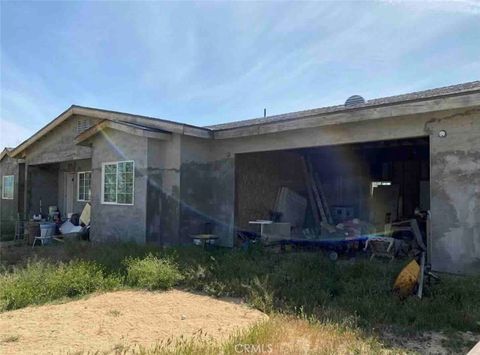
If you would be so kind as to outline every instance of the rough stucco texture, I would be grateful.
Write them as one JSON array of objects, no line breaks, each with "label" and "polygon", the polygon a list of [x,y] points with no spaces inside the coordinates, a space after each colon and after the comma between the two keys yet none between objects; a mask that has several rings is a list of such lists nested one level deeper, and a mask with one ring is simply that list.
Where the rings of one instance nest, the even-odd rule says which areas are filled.
[{"label": "rough stucco texture", "polygon": [[[75,145],[74,140],[78,132],[76,129],[78,119],[82,117],[74,115],[69,118],[63,123],[46,135],[41,139],[28,148],[26,162],[29,164],[42,164],[74,160],[83,159],[87,159],[91,157],[91,148],[78,145]],[[97,123],[97,119],[91,119],[91,124]]]},{"label": "rough stucco texture", "polygon": [[219,243],[224,246],[233,246],[234,202],[234,159],[230,158],[206,163],[190,162],[182,164],[181,175],[181,235],[183,241],[188,241],[188,235],[206,232],[205,227],[205,223],[210,223],[213,229],[213,233],[219,236]]},{"label": "rough stucco texture", "polygon": [[[146,215],[147,163],[147,139],[112,130],[105,130],[102,135],[97,136],[93,143],[92,170],[92,202],[91,239],[95,241],[132,241],[144,244],[146,233]],[[101,199],[102,193],[101,189],[102,185],[102,163],[109,162],[124,161],[132,159],[135,163],[135,193],[133,206],[102,204]]]},{"label": "rough stucco texture", "polygon": [[[457,115],[447,119],[442,119],[432,122],[428,126],[431,131],[431,187],[432,229],[432,265],[435,270],[459,273],[471,273],[480,272],[480,112],[469,116]],[[439,130],[447,130],[447,136],[443,138],[438,137]]]},{"label": "rough stucco texture", "polygon": [[[18,188],[19,184],[18,163],[13,159],[7,156],[0,162],[0,234],[10,234],[14,233],[14,223],[17,217],[18,203]],[[3,176],[8,176],[10,175],[14,175],[14,199],[2,199],[3,185]]]},{"label": "rough stucco texture", "polygon": [[147,242],[165,245],[179,243],[180,187],[180,136],[175,133],[169,141],[163,141],[152,139],[148,139],[148,173],[147,196],[146,218],[147,228]]}]

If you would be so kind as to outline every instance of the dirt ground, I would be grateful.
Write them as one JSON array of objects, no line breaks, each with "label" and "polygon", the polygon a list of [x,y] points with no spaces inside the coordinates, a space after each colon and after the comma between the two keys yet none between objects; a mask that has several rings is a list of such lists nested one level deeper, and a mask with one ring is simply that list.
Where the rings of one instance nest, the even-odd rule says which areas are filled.
[{"label": "dirt ground", "polygon": [[200,335],[223,341],[237,330],[251,325],[267,317],[263,313],[249,308],[233,299],[218,299],[176,290],[165,292],[121,291],[94,295],[85,299],[59,304],[25,308],[0,314],[0,353],[4,355],[9,354],[41,354],[107,351],[124,346],[140,345],[148,348],[160,342],[181,337],[188,338]]},{"label": "dirt ground", "polygon": [[[453,334],[447,334],[432,331],[420,333],[416,335],[402,336],[397,335],[389,331],[383,331],[380,338],[399,348],[407,350],[413,353],[424,354],[446,355],[455,354],[466,354],[473,347],[476,342],[480,340],[476,335],[470,332],[457,332]],[[446,345],[450,342],[450,348]],[[451,343],[456,342],[456,344]]]}]

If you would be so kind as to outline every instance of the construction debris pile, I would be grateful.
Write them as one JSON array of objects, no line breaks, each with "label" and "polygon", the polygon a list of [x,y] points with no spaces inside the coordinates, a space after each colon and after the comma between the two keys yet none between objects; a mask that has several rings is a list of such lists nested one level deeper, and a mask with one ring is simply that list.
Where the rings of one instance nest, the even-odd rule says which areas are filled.
[{"label": "construction debris pile", "polygon": [[[368,251],[372,258],[379,257],[393,259],[400,256],[417,256],[427,251],[426,243],[428,231],[428,213],[417,208],[410,216],[401,217],[398,212],[402,207],[402,198],[399,185],[386,181],[372,182],[371,193],[369,200],[369,213],[366,220],[359,218],[359,210],[351,205],[330,205],[327,196],[329,191],[325,189],[318,166],[309,154],[300,155],[305,190],[298,191],[286,186],[281,186],[278,190],[277,196],[267,218],[250,220],[250,225],[260,225],[256,236],[266,244],[279,244],[285,246],[316,248],[328,250],[332,258],[336,259],[340,253],[354,254],[358,252]],[[245,241],[245,234],[243,230],[241,236]]]}]

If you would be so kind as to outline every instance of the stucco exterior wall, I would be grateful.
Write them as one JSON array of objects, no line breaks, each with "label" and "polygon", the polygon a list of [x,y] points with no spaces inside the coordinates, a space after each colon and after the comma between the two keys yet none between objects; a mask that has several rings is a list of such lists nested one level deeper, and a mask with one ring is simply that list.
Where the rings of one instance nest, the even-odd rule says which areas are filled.
[{"label": "stucco exterior wall", "polygon": [[180,240],[185,243],[189,242],[189,235],[203,233],[205,227],[205,223],[213,223],[211,216],[212,193],[213,187],[210,182],[211,150],[210,141],[207,141],[189,137],[182,137],[181,157],[180,194],[181,205],[180,208]]},{"label": "stucco exterior wall", "polygon": [[[241,153],[364,142],[426,136],[430,136],[431,146],[431,186],[432,229],[431,252],[433,268],[441,271],[456,272],[472,272],[480,270],[480,157],[480,117],[477,108],[467,112],[463,110],[446,111],[419,115],[387,118],[371,121],[328,126],[215,141],[210,158],[213,161],[233,161],[236,154]],[[212,203],[218,203],[220,211],[210,210],[210,217],[215,218],[222,218],[225,225],[234,225],[235,202],[220,195],[218,199],[213,199]],[[234,164],[224,164],[225,170],[216,177],[223,182],[216,185],[233,186]],[[443,140],[438,137],[438,129],[447,129],[448,135]],[[233,233],[229,236],[233,241]]]},{"label": "stucco exterior wall", "polygon": [[[203,232],[206,223],[212,223],[222,245],[233,246],[235,223],[235,162],[238,154],[396,139],[429,136],[430,142],[432,231],[431,252],[433,269],[452,272],[480,271],[480,108],[475,108],[399,116],[306,128],[296,128],[294,121],[285,123],[291,130],[233,138],[212,140],[176,134],[166,141],[138,136],[108,129],[92,138],[92,148],[75,144],[77,116],[72,117],[27,149],[26,156],[28,179],[33,184],[27,189],[30,215],[38,210],[38,202],[41,197],[45,213],[48,205],[58,203],[62,190],[59,178],[65,161],[91,159],[92,181],[92,240],[104,241],[121,240],[167,244],[190,243],[189,235]],[[102,189],[102,162],[135,160],[135,189],[134,206],[105,205],[101,203]],[[439,138],[438,130],[447,130],[447,137]],[[33,181],[29,178],[37,172],[41,178]],[[50,168],[43,167],[37,164],[49,164]],[[55,186],[55,191],[49,191],[50,186]],[[366,114],[359,110],[358,115]]]},{"label": "stucco exterior wall", "polygon": [[[113,130],[108,129],[96,136],[92,143],[92,195],[91,240],[96,241],[131,241],[142,243],[146,242],[146,206],[148,165],[148,138],[140,137]],[[125,161],[132,159],[135,163],[134,196],[134,205],[130,206],[102,204],[102,163],[109,162]]]},{"label": "stucco exterior wall", "polygon": [[149,138],[148,141],[148,173],[146,218],[147,222],[147,242],[152,243],[167,245],[179,243],[180,189],[180,176],[181,136],[177,134],[172,134],[171,139],[167,141]]},{"label": "stucco exterior wall", "polygon": [[[208,217],[218,221],[221,226],[225,245],[233,245],[234,240],[235,220],[235,158],[238,153],[260,152],[331,145],[416,137],[428,135],[425,129],[425,123],[433,117],[428,115],[422,116],[416,116],[388,118],[380,120],[349,123],[338,125],[326,126],[238,138],[234,138],[214,141],[209,155],[210,163],[206,165],[197,162],[197,168],[188,174],[193,177],[200,172],[199,166],[208,172],[210,179],[196,177],[185,181],[182,173],[182,189],[189,188],[195,192],[194,186],[198,185],[200,180],[214,187],[214,191],[210,193],[211,198],[208,203],[212,206],[208,211]],[[277,164],[283,164],[280,160]],[[185,165],[182,164],[182,172]]]},{"label": "stucco exterior wall", "polygon": [[[431,152],[431,202],[432,224],[432,264],[435,269],[442,271],[458,273],[480,273],[480,110],[473,110],[467,113],[460,113],[433,119],[427,126],[430,134]],[[448,136],[441,138],[438,133],[442,130],[446,130]]]},{"label": "stucco exterior wall", "polygon": [[[0,162],[0,236],[5,235],[10,235],[14,233],[15,226],[19,205],[19,166],[18,161],[6,155]],[[14,195],[13,199],[2,199],[3,187],[3,176],[8,176],[13,174],[14,178]]]},{"label": "stucco exterior wall", "polygon": [[[73,160],[86,159],[90,158],[92,153],[90,147],[81,146],[74,143],[74,140],[77,135],[77,120],[84,117],[74,115],[67,119],[67,120],[33,144],[27,149],[26,162],[29,164],[39,164],[54,163]],[[92,125],[99,121],[93,118],[89,118]]]},{"label": "stucco exterior wall", "polygon": [[428,135],[425,130],[425,123],[435,115],[413,116],[395,117],[376,120],[319,127],[280,132],[262,135],[258,135],[240,138],[235,138],[215,141],[214,159],[220,159],[228,155],[241,153],[267,151],[300,148],[356,143],[385,140],[389,140],[424,136]]},{"label": "stucco exterior wall", "polygon": [[233,215],[234,211],[232,207],[235,202],[234,193],[234,156],[228,156],[216,160],[212,155],[214,142],[183,136],[182,141],[181,192],[181,210],[180,237],[183,242],[192,243],[188,235],[206,232],[207,224],[211,224],[213,231],[219,238],[218,243],[223,246],[233,246]]}]

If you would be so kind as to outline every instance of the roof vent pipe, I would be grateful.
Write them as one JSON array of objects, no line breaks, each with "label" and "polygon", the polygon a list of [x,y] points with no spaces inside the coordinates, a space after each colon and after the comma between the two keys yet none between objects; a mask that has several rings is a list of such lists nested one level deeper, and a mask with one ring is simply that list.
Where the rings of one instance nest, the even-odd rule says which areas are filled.
[{"label": "roof vent pipe", "polygon": [[346,101],[344,105],[346,107],[352,107],[363,104],[365,103],[365,99],[361,96],[357,95],[352,95],[354,96],[350,96]]}]

